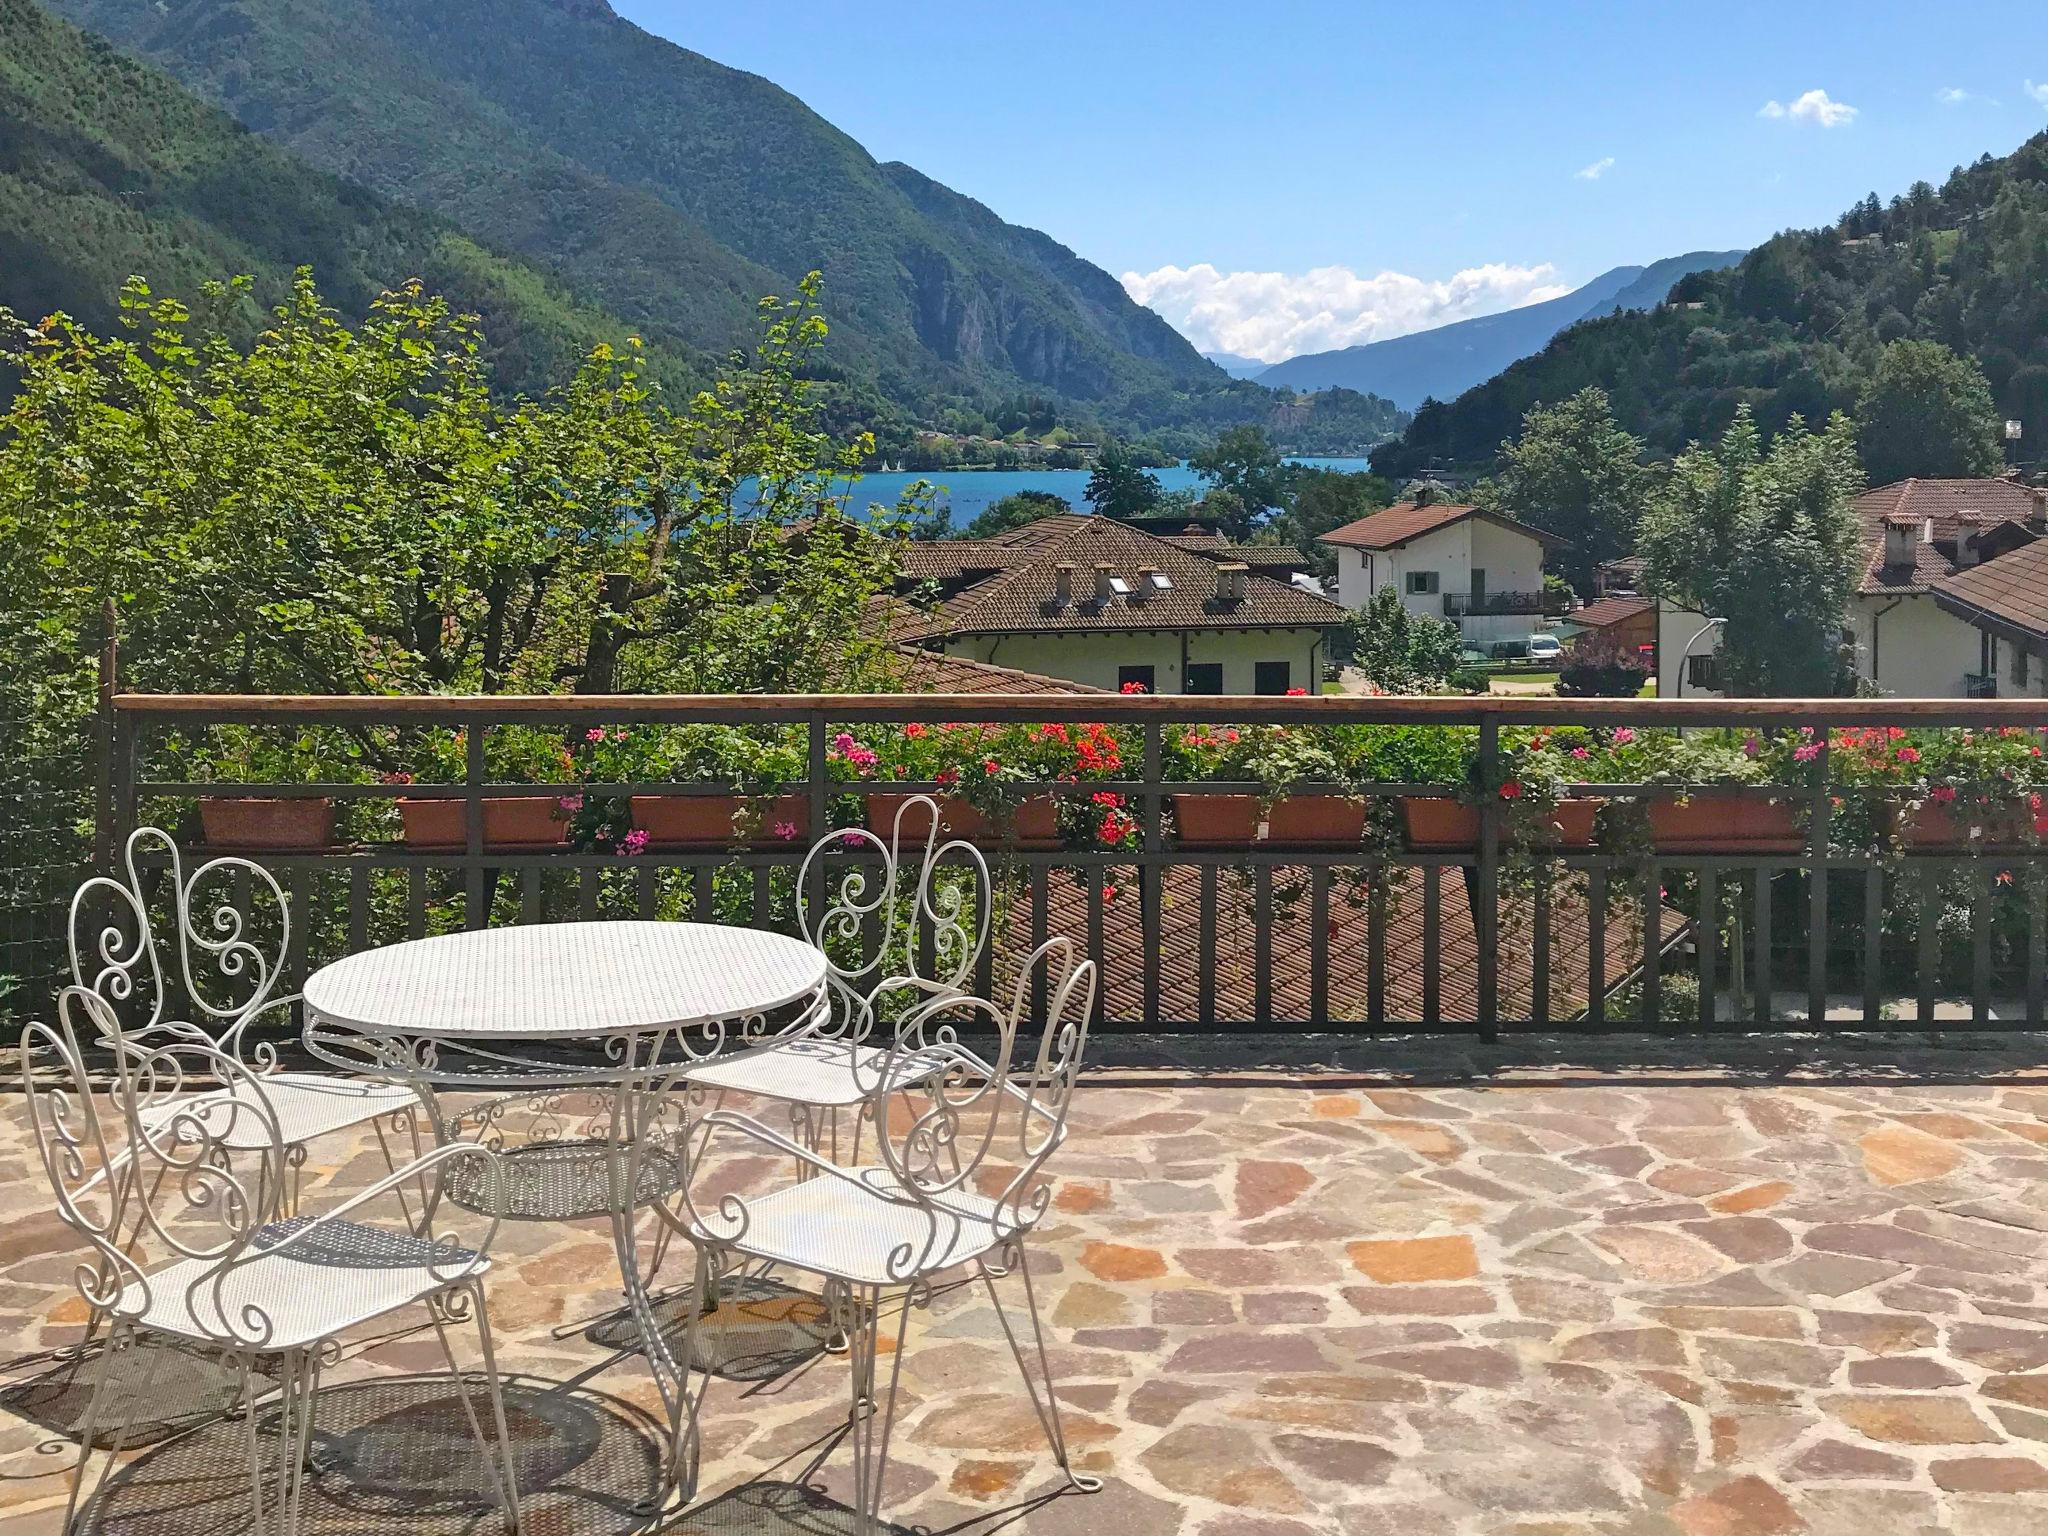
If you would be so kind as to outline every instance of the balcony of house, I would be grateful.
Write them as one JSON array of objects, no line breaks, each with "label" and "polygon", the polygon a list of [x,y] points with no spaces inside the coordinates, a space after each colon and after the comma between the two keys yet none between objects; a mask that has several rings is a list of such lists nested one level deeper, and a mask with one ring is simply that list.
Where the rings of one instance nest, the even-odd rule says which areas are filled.
[{"label": "balcony of house", "polygon": [[1552,616],[1560,615],[1568,610],[1569,595],[1547,591],[1487,591],[1483,592],[1451,592],[1443,594],[1444,614],[1445,618]]},{"label": "balcony of house", "polygon": [[[270,875],[291,914],[277,989],[414,938],[637,919],[807,936],[804,902],[851,896],[850,920],[821,941],[840,960],[893,919],[873,877],[895,850],[928,870],[901,898],[945,956],[953,931],[984,932],[964,985],[1048,1016],[1020,958],[1062,936],[1100,977],[1029,1257],[1049,1344],[1025,1369],[1056,1372],[1071,1467],[1101,1492],[1063,1491],[987,1288],[965,1271],[891,1297],[884,1342],[848,1360],[838,1315],[791,1271],[746,1271],[702,1310],[686,1241],[650,1245],[649,1321],[621,1310],[614,1220],[505,1220],[494,1245],[491,1304],[525,1529],[632,1531],[663,1491],[645,1328],[699,1328],[695,1511],[676,1529],[849,1529],[848,1380],[902,1366],[884,1508],[894,1528],[1140,1533],[1623,1530],[2025,1529],[2041,1512],[2039,1396],[2048,1094],[2037,1045],[2048,956],[2048,818],[2040,799],[2048,701],[1750,701],[938,695],[680,698],[215,698],[113,695],[62,828],[87,830],[86,866],[122,872],[133,828],[169,829],[189,882],[208,856],[243,856],[208,894]],[[424,1322],[331,1361],[305,1486],[308,1529],[471,1531],[489,1519],[490,1482]],[[0,1189],[0,1303],[21,1352],[0,1395],[0,1507],[29,1531],[56,1529],[82,1400],[73,1353],[89,1322],[37,1179]],[[147,1412],[98,1508],[105,1529],[241,1520],[244,1485],[226,1476],[252,1432],[229,1366],[200,1352],[134,1352],[178,1391],[118,1390]],[[434,1110],[543,1157],[608,1118],[603,1092],[579,1088],[510,1115],[499,1097],[451,1090]],[[371,1126],[316,1143],[293,1171],[309,1207],[384,1156]],[[11,946],[19,1012],[39,1015],[64,970],[60,917]],[[755,1156],[715,1171],[719,1197],[745,1201],[789,1182],[788,1157]],[[130,873],[146,904],[166,899],[167,854],[139,845]],[[299,1022],[281,1012],[246,1043],[296,1057]],[[0,1158],[35,1163],[22,1112],[0,1117]],[[833,862],[805,863],[832,830],[848,834]]]}]

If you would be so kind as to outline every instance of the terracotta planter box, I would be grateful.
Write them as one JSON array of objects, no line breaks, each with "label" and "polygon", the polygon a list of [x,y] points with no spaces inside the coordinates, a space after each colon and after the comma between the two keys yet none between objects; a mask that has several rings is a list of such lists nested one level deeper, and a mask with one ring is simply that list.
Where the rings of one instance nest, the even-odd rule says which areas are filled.
[{"label": "terracotta planter box", "polygon": [[1191,848],[1247,848],[1256,840],[1261,818],[1261,800],[1256,795],[1173,795],[1178,845]]},{"label": "terracotta planter box", "polygon": [[203,835],[209,848],[247,851],[324,850],[332,845],[335,816],[333,801],[325,797],[288,799],[242,798],[201,798],[199,806]]},{"label": "terracotta planter box", "polygon": [[[1479,808],[1447,798],[1407,797],[1400,801],[1409,844],[1414,851],[1476,851],[1482,831]],[[1587,848],[1594,844],[1596,815],[1603,801],[1595,799],[1563,799],[1552,809],[1549,828],[1535,839],[1534,846],[1544,848]],[[1503,824],[1503,847],[1512,842]]]},{"label": "terracotta planter box", "polygon": [[1705,790],[1684,801],[1662,797],[1649,799],[1646,804],[1652,839],[1658,852],[1792,854],[1803,852],[1807,842],[1792,804]]},{"label": "terracotta planter box", "polygon": [[1415,851],[1471,851],[1477,847],[1481,834],[1481,817],[1477,808],[1452,798],[1404,796],[1399,802],[1408,843]]},{"label": "terracotta planter box", "polygon": [[[503,797],[483,800],[484,846],[492,851],[538,851],[566,845],[568,822],[557,818],[559,803],[556,797]],[[410,848],[441,851],[466,849],[466,803],[461,799],[433,800],[401,798],[398,803],[403,820],[405,845]]]},{"label": "terracotta planter box", "polygon": [[[2042,829],[2027,805],[2021,803],[1987,806],[1962,806],[1925,802],[1916,807],[1908,805],[1894,807],[1895,823],[1902,847],[1909,851],[1928,852],[2019,851],[2030,847],[2035,833]],[[1970,835],[1974,827],[1980,832],[1975,839]]]},{"label": "terracotta planter box", "polygon": [[1278,845],[1357,847],[1363,840],[1367,816],[1366,804],[1339,796],[1294,796],[1278,800],[1272,806],[1267,817],[1267,842]]},{"label": "terracotta planter box", "polygon": [[[984,813],[959,796],[939,797],[939,829],[941,838],[962,840],[989,847],[1012,846],[1029,850],[1060,847],[1056,802],[1049,796],[1034,797],[1021,803],[1009,819],[1009,836]],[[868,828],[886,839],[898,830],[898,814],[916,795],[872,792],[866,796],[866,816]],[[906,843],[925,840],[931,832],[931,815],[920,805],[903,816],[899,833]]]},{"label": "terracotta planter box", "polygon": [[[675,796],[633,796],[630,802],[633,826],[648,833],[650,849],[664,850],[721,849],[733,846],[739,825],[753,825],[747,846],[772,847],[803,844],[809,836],[809,804],[807,796],[742,797],[725,795]],[[794,831],[788,838],[777,837],[773,829],[778,825],[794,826]]]}]

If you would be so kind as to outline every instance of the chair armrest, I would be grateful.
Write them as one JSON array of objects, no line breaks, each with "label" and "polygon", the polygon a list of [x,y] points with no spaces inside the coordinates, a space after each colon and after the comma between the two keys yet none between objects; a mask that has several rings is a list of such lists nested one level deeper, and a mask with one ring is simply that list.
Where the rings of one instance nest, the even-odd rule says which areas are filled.
[{"label": "chair armrest", "polygon": [[720,1131],[730,1131],[768,1151],[790,1156],[817,1176],[831,1178],[881,1202],[899,1205],[917,1203],[886,1186],[880,1186],[816,1154],[793,1139],[737,1111],[716,1110],[700,1118],[690,1131],[686,1164],[692,1174],[682,1193],[694,1238],[714,1244],[733,1244],[742,1240],[750,1223],[746,1198],[734,1192],[719,1196],[715,1221],[724,1223],[724,1230],[699,1207],[694,1188],[696,1171],[706,1166],[708,1146]]}]

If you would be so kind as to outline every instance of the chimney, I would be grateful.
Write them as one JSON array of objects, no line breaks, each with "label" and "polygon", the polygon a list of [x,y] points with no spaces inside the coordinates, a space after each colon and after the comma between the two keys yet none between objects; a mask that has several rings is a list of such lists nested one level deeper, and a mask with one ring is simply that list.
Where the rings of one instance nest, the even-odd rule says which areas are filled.
[{"label": "chimney", "polygon": [[1113,596],[1111,584],[1112,568],[1108,562],[1095,562],[1095,599],[1098,603],[1107,604]]},{"label": "chimney", "polygon": [[1889,567],[1907,567],[1916,564],[1916,547],[1921,540],[1924,529],[1922,520],[1908,516],[1894,515],[1886,519],[1884,531],[1884,566]]},{"label": "chimney", "polygon": [[1063,562],[1055,566],[1055,602],[1057,606],[1064,607],[1072,603],[1074,567],[1071,563]]},{"label": "chimney", "polygon": [[1248,566],[1241,562],[1218,563],[1217,569],[1218,586],[1217,593],[1219,601],[1228,604],[1241,603],[1245,597]]},{"label": "chimney", "polygon": [[1965,569],[1979,563],[1978,541],[1988,520],[1981,512],[1973,509],[1958,511],[1954,563],[1958,570]]},{"label": "chimney", "polygon": [[1154,590],[1153,579],[1157,571],[1157,566],[1148,564],[1138,567],[1137,580],[1131,600],[1135,603],[1142,603]]}]

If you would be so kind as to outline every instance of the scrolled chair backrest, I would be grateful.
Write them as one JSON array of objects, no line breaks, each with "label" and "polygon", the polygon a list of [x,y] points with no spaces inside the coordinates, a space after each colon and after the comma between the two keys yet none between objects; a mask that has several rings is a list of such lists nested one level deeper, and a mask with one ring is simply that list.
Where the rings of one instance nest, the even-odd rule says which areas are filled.
[{"label": "scrolled chair backrest", "polygon": [[[817,841],[808,852],[799,873],[796,901],[803,936],[826,956],[828,989],[806,1032],[819,1036],[866,1041],[893,998],[906,1012],[930,1000],[963,995],[989,938],[993,888],[985,858],[970,842],[941,838],[941,810],[930,796],[914,796],[899,806],[887,840],[865,828],[842,828]],[[914,874],[903,867],[906,854],[918,860]],[[920,843],[912,830],[921,818],[925,829]]]},{"label": "scrolled chair backrest", "polygon": [[[195,1323],[218,1342],[260,1348],[269,1320],[223,1295],[224,1280],[276,1216],[288,1172],[286,1148],[274,1109],[256,1076],[231,1054],[170,1029],[143,1040],[125,1033],[112,1003],[87,987],[69,987],[59,994],[55,1025],[31,1021],[21,1036],[21,1060],[27,1108],[61,1219],[85,1240],[91,1253],[74,1271],[78,1288],[89,1304],[122,1318],[149,1311],[157,1285],[178,1285]],[[81,1039],[81,1028],[108,1047],[104,1093],[97,1092]],[[173,1280],[149,1277],[148,1263],[157,1258],[200,1261]]]},{"label": "scrolled chair backrest", "polygon": [[[231,855],[209,859],[186,876],[181,851],[172,835],[152,826],[132,831],[123,848],[124,878],[93,876],[77,889],[70,908],[69,937],[72,984],[104,1001],[113,1012],[130,1044],[171,1038],[242,1054],[247,1026],[257,1015],[292,1001],[277,994],[291,937],[291,909],[282,889],[268,870],[251,860]],[[154,844],[165,870],[162,924],[153,916],[145,860]],[[274,1052],[266,1042],[254,1052],[259,1066],[274,1066]],[[189,1017],[176,1017],[181,1002]]]},{"label": "scrolled chair backrest", "polygon": [[[905,1245],[891,1261],[903,1277],[920,1272],[946,1252],[966,1212],[983,1208],[1005,1245],[1022,1237],[1046,1211],[1052,1190],[1040,1173],[1063,1139],[1095,1005],[1097,970],[1093,961],[1080,958],[1070,938],[1053,937],[1033,951],[1019,968],[1007,1008],[975,996],[935,999],[900,1024],[865,1109],[875,1126],[884,1175],[869,1180],[886,1198],[920,1207],[928,1221],[929,1240]],[[1033,1045],[1025,1029],[1042,971],[1046,1013]],[[993,1038],[988,1055],[979,1055],[963,1041],[963,1034]],[[983,1179],[985,1167],[1002,1169],[999,1184]],[[904,1106],[891,1118],[892,1099]]]}]

